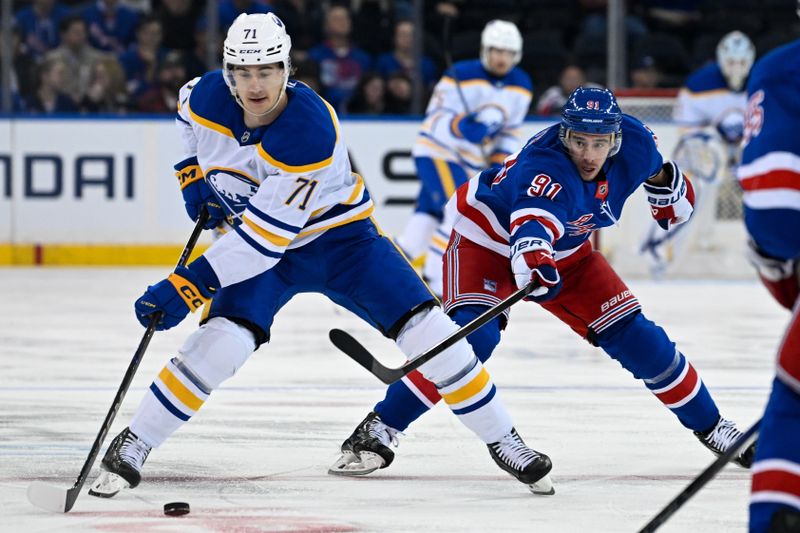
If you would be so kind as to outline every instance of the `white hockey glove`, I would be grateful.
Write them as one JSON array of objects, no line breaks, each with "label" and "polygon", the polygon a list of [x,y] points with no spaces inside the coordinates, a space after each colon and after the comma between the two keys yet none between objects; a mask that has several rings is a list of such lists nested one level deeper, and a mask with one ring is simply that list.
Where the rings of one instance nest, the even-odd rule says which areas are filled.
[{"label": "white hockey glove", "polygon": [[553,299],[561,288],[561,279],[553,255],[553,249],[550,243],[544,239],[528,237],[517,240],[511,250],[511,260],[512,268],[518,288],[523,288],[532,280],[537,286],[526,299],[541,302]]},{"label": "white hockey glove", "polygon": [[658,224],[665,230],[688,221],[693,211],[695,198],[693,186],[673,161],[667,161],[662,168],[669,178],[671,184],[667,186],[658,186],[645,182],[644,186],[650,206],[651,214]]},{"label": "white hockey glove", "polygon": [[794,304],[800,295],[800,264],[794,260],[786,260],[770,257],[760,250],[755,242],[750,240],[748,244],[748,260],[755,267],[762,282],[775,299],[783,306],[791,310]]}]

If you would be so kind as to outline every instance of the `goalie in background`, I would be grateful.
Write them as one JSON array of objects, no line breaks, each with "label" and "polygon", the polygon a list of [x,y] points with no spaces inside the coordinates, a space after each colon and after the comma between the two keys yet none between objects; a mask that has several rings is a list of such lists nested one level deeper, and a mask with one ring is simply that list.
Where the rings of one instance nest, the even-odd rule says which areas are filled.
[{"label": "goalie in background", "polygon": [[800,531],[800,305],[797,298],[800,293],[800,139],[800,39],[768,53],[755,65],[748,87],[748,102],[744,136],[742,163],[738,170],[738,178],[743,191],[744,220],[750,239],[750,259],[762,281],[776,301],[793,313],[779,350],[773,387],[761,424],[759,442],[754,462],[750,506],[750,533],[783,533]]},{"label": "goalie in background", "polygon": [[[706,248],[713,246],[714,221],[719,210],[717,205],[721,187],[735,187],[735,170],[741,155],[740,145],[743,131],[746,101],[745,84],[755,57],[755,49],[750,39],[741,31],[732,31],[719,41],[716,51],[717,60],[705,66],[690,75],[679,92],[672,118],[682,127],[682,134],[671,157],[693,182],[696,198],[693,222],[667,230],[654,222],[648,227],[640,248],[649,265],[652,276],[656,278],[662,277],[693,243]],[[738,210],[738,201],[720,207],[722,211]]]},{"label": "goalie in background", "polygon": [[500,166],[505,158],[521,146],[520,129],[531,104],[533,87],[529,76],[517,65],[522,57],[522,35],[513,23],[495,19],[486,25],[481,36],[480,59],[460,61],[451,66],[436,85],[426,111],[426,116],[412,150],[421,187],[413,215],[395,241],[411,262],[424,255],[423,276],[437,296],[442,294],[442,256],[450,237],[452,222],[444,220],[444,206],[455,190],[473,175],[490,165]]}]

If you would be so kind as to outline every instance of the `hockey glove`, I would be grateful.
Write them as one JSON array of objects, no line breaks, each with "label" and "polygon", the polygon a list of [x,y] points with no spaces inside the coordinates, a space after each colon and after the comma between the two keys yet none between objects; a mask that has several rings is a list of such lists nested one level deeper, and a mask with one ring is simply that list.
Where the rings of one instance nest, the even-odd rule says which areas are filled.
[{"label": "hockey glove", "polygon": [[148,287],[144,294],[135,302],[135,311],[138,321],[145,327],[149,326],[152,314],[159,311],[164,313],[156,326],[156,330],[166,330],[178,325],[187,315],[191,311],[193,312],[201,307],[214,295],[215,289],[208,287],[203,283],[198,274],[186,267],[177,267],[175,272],[169,275],[166,279]]},{"label": "hockey glove", "polygon": [[800,264],[794,260],[784,260],[768,256],[750,239],[748,253],[748,259],[756,269],[762,282],[775,299],[783,306],[791,310],[800,295]]},{"label": "hockey glove", "polygon": [[204,178],[195,156],[182,161],[174,166],[184,200],[187,213],[193,221],[197,221],[201,209],[204,205],[210,215],[203,229],[213,229],[226,219],[226,215],[213,191]]},{"label": "hockey glove", "polygon": [[551,244],[543,239],[527,237],[517,240],[511,249],[511,263],[516,283],[518,288],[523,288],[531,281],[537,286],[526,299],[538,302],[543,302],[554,298],[560,290],[562,284],[553,255],[553,250]]},{"label": "hockey glove", "polygon": [[669,178],[670,186],[658,186],[645,182],[644,187],[650,207],[651,214],[661,228],[668,230],[672,227],[688,221],[693,211],[695,198],[692,184],[683,174],[675,162],[667,161],[662,168]]},{"label": "hockey glove", "polygon": [[465,115],[457,115],[452,122],[452,129],[456,136],[464,138],[470,142],[477,144],[482,143],[489,134],[489,127],[476,119],[476,115],[473,113]]}]

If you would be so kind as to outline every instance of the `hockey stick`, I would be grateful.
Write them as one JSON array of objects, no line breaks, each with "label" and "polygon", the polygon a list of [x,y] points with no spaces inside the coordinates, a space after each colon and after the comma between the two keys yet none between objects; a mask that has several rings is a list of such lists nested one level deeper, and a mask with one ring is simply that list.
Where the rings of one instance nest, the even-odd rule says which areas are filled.
[{"label": "hockey stick", "polygon": [[758,432],[761,422],[759,418],[748,430],[708,467],[702,472],[638,532],[641,533],[651,533],[655,531],[662,525],[685,503],[714,477]]},{"label": "hockey stick", "polygon": [[[472,114],[466,99],[459,79],[456,71],[453,65],[453,61],[451,51],[451,30],[452,22],[455,17],[452,15],[445,15],[443,27],[443,40],[444,48],[443,53],[445,61],[446,71],[452,71],[452,75],[456,88],[457,93],[467,115]],[[479,148],[485,165],[489,165],[489,158],[485,152],[485,148],[482,143],[478,143]]]},{"label": "hockey stick", "polygon": [[531,283],[520,289],[493,307],[489,309],[458,330],[415,358],[401,366],[396,368],[387,367],[382,364],[365,348],[354,338],[343,330],[335,329],[330,330],[329,337],[332,343],[339,349],[386,384],[392,384],[470,334],[502,313],[512,305],[525,297],[536,288],[535,283]]},{"label": "hockey stick", "polygon": [[[155,330],[157,324],[161,318],[162,313],[158,312],[153,314],[150,322],[128,367],[111,406],[99,431],[89,454],[73,486],[66,490],[60,487],[53,486],[41,481],[33,481],[27,489],[27,497],[31,503],[45,510],[62,513],[67,513],[72,509],[89,474],[107,434],[126,394]],[[209,217],[207,211],[203,209],[191,235],[176,265],[184,267]]]}]

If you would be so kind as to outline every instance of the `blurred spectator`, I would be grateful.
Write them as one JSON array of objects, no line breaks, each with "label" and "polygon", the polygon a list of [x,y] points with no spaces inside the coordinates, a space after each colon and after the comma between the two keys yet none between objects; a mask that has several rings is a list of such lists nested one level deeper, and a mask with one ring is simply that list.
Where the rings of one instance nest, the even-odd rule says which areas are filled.
[{"label": "blurred spectator", "polygon": [[[413,47],[414,43],[414,28],[411,21],[399,21],[395,27],[394,36],[394,47],[392,52],[384,53],[377,57],[376,69],[383,77],[388,79],[393,73],[400,72],[414,80],[417,74]],[[421,60],[422,80],[424,88],[431,89],[438,79],[439,74],[436,66],[432,59],[423,55]]]},{"label": "blurred spectator", "polygon": [[151,15],[142,18],[136,31],[136,42],[124,53],[120,57],[120,62],[125,72],[127,88],[130,97],[133,101],[138,98],[140,94],[146,91],[155,83],[157,63],[166,54],[166,50],[161,46],[162,38],[161,22],[155,17]]},{"label": "blurred spectator", "polygon": [[187,80],[186,70],[183,58],[179,51],[170,51],[159,63],[157,71],[157,82],[137,98],[134,106],[137,111],[151,113],[173,113],[177,111],[177,103],[179,90]]},{"label": "blurred spectator", "polygon": [[156,17],[160,21],[163,34],[163,43],[164,48],[188,51],[192,50],[195,46],[195,29],[200,12],[199,3],[188,0],[162,0],[161,5],[155,12]]},{"label": "blurred spectator", "polygon": [[138,24],[139,16],[137,12],[125,6],[118,5],[118,0],[98,0],[83,10],[82,15],[88,26],[90,43],[98,49],[118,54],[123,53],[133,41]]},{"label": "blurred spectator", "polygon": [[652,89],[660,87],[663,77],[662,73],[658,67],[655,60],[652,56],[646,55],[636,60],[630,72],[630,78],[631,88],[638,89]]},{"label": "blurred spectator", "polygon": [[20,30],[22,42],[27,46],[28,50],[34,57],[39,58],[49,51],[57,47],[59,43],[59,26],[61,21],[68,13],[68,9],[53,0],[33,0],[30,6],[20,9],[15,16],[17,26]]},{"label": "blurred spectator", "polygon": [[353,23],[353,29],[352,33],[355,44],[374,57],[392,48],[392,40],[395,17],[394,2],[383,0],[352,0],[350,4]]},{"label": "blurred spectator", "polygon": [[373,115],[381,114],[385,112],[385,82],[383,77],[377,72],[369,72],[361,79],[353,97],[348,104],[347,109],[350,114]]},{"label": "blurred spectator", "polygon": [[319,68],[317,64],[310,60],[302,61],[293,64],[295,71],[291,77],[296,80],[304,83],[316,92],[319,93],[320,89]]},{"label": "blurred spectator", "polygon": [[362,75],[370,69],[372,62],[371,57],[364,51],[352,45],[350,36],[351,30],[351,19],[348,10],[342,6],[333,6],[328,10],[325,20],[325,42],[312,48],[309,52],[309,58],[318,63],[320,70],[320,78],[322,89],[322,95],[338,112],[344,112],[347,101],[351,96]]},{"label": "blurred spectator", "polygon": [[68,67],[64,61],[57,57],[47,57],[38,68],[37,83],[36,90],[27,101],[27,107],[29,111],[42,113],[77,112],[77,106],[70,96],[65,91],[67,83]]},{"label": "blurred spectator", "polygon": [[61,23],[60,30],[61,46],[47,53],[45,58],[49,60],[57,59],[64,62],[67,66],[68,74],[63,90],[68,93],[75,103],[80,102],[87,91],[94,63],[106,55],[89,45],[86,22],[79,15],[71,15],[64,18]]},{"label": "blurred spectator", "polygon": [[385,112],[389,114],[403,115],[411,112],[413,93],[413,88],[412,83],[409,77],[402,73],[396,72],[387,79],[386,83]]},{"label": "blurred spectator", "polygon": [[569,64],[560,72],[558,84],[550,87],[542,94],[536,106],[536,113],[542,115],[556,115],[560,114],[563,106],[572,92],[578,87],[586,84],[586,77],[584,71],[580,66],[573,64]]},{"label": "blurred spectator", "polygon": [[324,11],[320,2],[303,0],[277,0],[272,3],[276,13],[286,26],[287,32],[292,37],[292,48],[291,53],[294,64],[307,60],[309,50],[323,39],[321,28],[323,27]]},{"label": "blurred spectator", "polygon": [[227,29],[240,14],[245,13],[251,14],[258,13],[268,13],[273,10],[265,1],[253,0],[219,0],[218,10],[220,30],[223,34]]},{"label": "blurred spectator", "polygon": [[[580,7],[582,12],[582,21],[580,33],[584,35],[591,36],[606,35],[607,29],[607,18],[608,0],[579,0]],[[648,34],[649,32],[648,28],[642,20],[636,14],[631,14],[630,10],[626,10],[625,25],[627,37],[632,40]]]},{"label": "blurred spectator", "polygon": [[124,113],[127,109],[128,98],[125,81],[125,76],[122,68],[116,58],[110,55],[106,55],[94,62],[88,88],[79,106],[82,112],[95,113]]},{"label": "blurred spectator", "polygon": [[34,90],[36,60],[25,43],[21,39],[21,32],[19,27],[13,25],[12,30],[12,58],[13,68],[11,74],[14,87],[12,91],[12,98],[20,98],[22,101],[26,95],[31,95]]},{"label": "blurred spectator", "polygon": [[642,0],[641,4],[643,8],[646,22],[652,31],[679,32],[684,32],[694,27],[701,19],[701,9],[702,0]]}]

